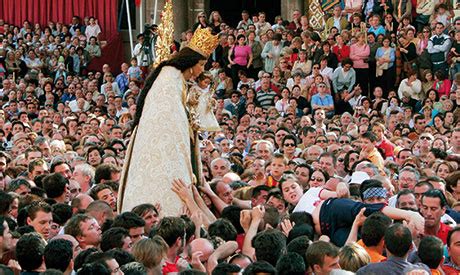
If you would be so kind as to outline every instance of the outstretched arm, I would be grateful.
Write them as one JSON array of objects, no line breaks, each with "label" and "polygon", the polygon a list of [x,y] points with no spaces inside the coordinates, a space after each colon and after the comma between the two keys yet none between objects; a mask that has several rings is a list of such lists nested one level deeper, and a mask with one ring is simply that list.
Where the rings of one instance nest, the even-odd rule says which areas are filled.
[{"label": "outstretched arm", "polygon": [[193,195],[190,186],[187,186],[183,180],[179,179],[175,179],[172,183],[172,187],[171,190],[178,195],[180,199],[184,202],[188,209],[191,213],[200,212],[202,211],[200,209],[193,198]]},{"label": "outstretched arm", "polygon": [[410,211],[399,209],[392,207],[387,206],[382,209],[382,213],[395,220],[404,220],[418,232],[418,234],[423,234],[424,230],[424,218],[417,212]]}]

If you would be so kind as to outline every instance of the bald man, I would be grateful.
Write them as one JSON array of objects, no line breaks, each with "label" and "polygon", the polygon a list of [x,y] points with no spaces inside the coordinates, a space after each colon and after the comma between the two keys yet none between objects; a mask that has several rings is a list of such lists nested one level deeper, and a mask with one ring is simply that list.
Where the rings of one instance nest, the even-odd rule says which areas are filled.
[{"label": "bald man", "polygon": [[200,258],[201,262],[206,262],[211,255],[214,251],[214,247],[212,243],[208,239],[202,238],[197,238],[190,243],[187,253],[188,253],[188,260],[191,261],[193,255],[197,252],[201,252],[203,254]]}]

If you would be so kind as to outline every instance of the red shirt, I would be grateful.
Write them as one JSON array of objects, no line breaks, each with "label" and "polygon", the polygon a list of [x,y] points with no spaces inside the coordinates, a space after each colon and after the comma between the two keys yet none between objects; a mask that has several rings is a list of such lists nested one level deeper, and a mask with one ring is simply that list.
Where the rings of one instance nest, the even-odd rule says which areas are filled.
[{"label": "red shirt", "polygon": [[174,262],[175,263],[165,262],[165,265],[163,266],[162,273],[164,275],[166,275],[170,273],[176,272],[178,273],[179,271],[176,265],[177,261],[178,261],[179,257],[177,256]]},{"label": "red shirt", "polygon": [[435,81],[433,85],[433,89],[437,90],[439,97],[443,96],[444,95],[449,96],[451,87],[451,81],[448,79],[446,79],[442,81]]},{"label": "red shirt", "polygon": [[350,47],[347,45],[343,45],[340,49],[338,45],[336,45],[332,47],[332,52],[335,53],[339,62],[343,62],[341,61],[345,58],[349,58],[350,54]]},{"label": "red shirt", "polygon": [[238,243],[238,247],[241,251],[243,248],[244,241],[245,235],[245,233],[240,233],[242,234],[238,234],[236,239],[237,245]]},{"label": "red shirt", "polygon": [[458,270],[453,267],[446,265],[442,265],[442,269],[446,275],[455,274],[459,274],[460,272],[460,270]]},{"label": "red shirt", "polygon": [[266,183],[265,185],[269,187],[277,187],[279,183],[279,181],[278,181],[271,175],[270,174],[267,178]]},{"label": "red shirt", "polygon": [[382,141],[380,144],[376,145],[376,147],[381,149],[383,150],[385,154],[385,158],[392,157],[394,157],[394,145],[386,139],[384,137]]},{"label": "red shirt", "polygon": [[452,228],[448,225],[444,224],[441,221],[439,230],[436,236],[442,240],[444,244],[447,244],[447,239],[448,233]]}]

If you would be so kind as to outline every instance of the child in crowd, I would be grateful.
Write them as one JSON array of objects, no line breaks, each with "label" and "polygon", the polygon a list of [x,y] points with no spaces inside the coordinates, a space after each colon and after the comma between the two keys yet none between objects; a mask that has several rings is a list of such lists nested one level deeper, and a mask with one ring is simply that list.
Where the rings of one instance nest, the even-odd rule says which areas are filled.
[{"label": "child in crowd", "polygon": [[142,72],[140,68],[137,63],[137,58],[133,57],[130,62],[131,63],[131,67],[128,70],[129,79],[135,81],[139,82],[143,80],[142,79],[141,76]]}]

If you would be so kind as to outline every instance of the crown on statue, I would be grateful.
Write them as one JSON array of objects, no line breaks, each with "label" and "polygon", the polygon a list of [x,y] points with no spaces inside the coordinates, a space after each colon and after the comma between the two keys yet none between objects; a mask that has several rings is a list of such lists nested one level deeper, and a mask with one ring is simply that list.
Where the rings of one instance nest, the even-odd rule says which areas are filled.
[{"label": "crown on statue", "polygon": [[212,35],[210,30],[208,28],[204,28],[198,27],[195,31],[193,37],[192,36],[190,43],[189,41],[188,47],[206,57],[209,57],[218,45],[219,41],[218,36],[216,35]]}]

